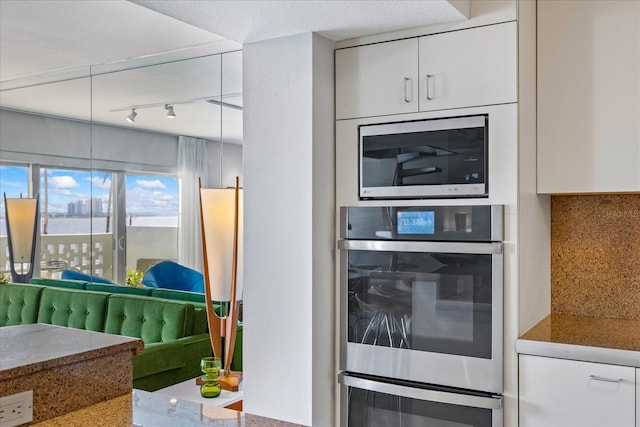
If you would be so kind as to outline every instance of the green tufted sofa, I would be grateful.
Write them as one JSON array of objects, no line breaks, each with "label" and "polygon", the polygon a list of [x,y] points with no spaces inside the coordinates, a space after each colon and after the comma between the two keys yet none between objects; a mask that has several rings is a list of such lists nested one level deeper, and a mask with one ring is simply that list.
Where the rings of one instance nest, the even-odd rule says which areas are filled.
[{"label": "green tufted sofa", "polygon": [[[199,362],[202,357],[211,356],[211,347],[206,326],[206,311],[203,295],[188,292],[164,290],[154,296],[151,288],[133,288],[124,286],[89,283],[78,283],[66,280],[34,279],[31,284],[0,284],[0,327],[19,324],[42,323],[141,338],[145,346],[143,353],[133,357],[133,388],[152,391],[201,375]],[[242,350],[242,326],[240,325],[231,369],[241,370]]]}]

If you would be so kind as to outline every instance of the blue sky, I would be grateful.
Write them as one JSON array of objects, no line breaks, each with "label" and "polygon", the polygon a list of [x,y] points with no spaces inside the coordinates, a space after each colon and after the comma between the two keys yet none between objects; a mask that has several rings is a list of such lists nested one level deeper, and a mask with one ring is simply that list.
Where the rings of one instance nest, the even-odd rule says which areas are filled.
[{"label": "blue sky", "polygon": [[[103,202],[103,208],[106,212],[111,182],[111,174],[106,172],[92,171],[48,169],[48,183],[49,213],[66,213],[68,203],[93,198],[101,198]],[[179,207],[179,179],[160,176],[154,176],[126,175],[126,194],[127,214],[142,215],[177,215]],[[27,168],[7,166],[0,166],[0,191],[7,193],[7,197],[19,197],[21,191],[27,197]],[[44,204],[44,190],[40,190],[40,204]],[[4,200],[0,201],[2,210],[0,215],[4,216]],[[44,185],[44,172],[41,172],[41,185]]]}]

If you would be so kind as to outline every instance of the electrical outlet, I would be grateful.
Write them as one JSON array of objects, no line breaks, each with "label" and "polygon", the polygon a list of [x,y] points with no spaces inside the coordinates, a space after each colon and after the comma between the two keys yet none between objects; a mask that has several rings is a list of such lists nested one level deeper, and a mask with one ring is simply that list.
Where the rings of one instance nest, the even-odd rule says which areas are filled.
[{"label": "electrical outlet", "polygon": [[33,421],[33,390],[27,391],[8,396],[0,397],[0,427],[12,427],[21,425]]}]

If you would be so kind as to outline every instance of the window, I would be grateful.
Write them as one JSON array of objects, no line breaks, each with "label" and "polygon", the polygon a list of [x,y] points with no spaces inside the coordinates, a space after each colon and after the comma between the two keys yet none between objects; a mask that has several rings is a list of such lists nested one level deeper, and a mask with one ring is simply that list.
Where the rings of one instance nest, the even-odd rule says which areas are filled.
[{"label": "window", "polygon": [[161,260],[177,260],[178,254],[179,196],[179,180],[174,177],[155,175],[128,175],[126,177],[126,270],[145,270],[149,265]]},{"label": "window", "polygon": [[150,175],[126,175],[126,205],[127,225],[139,227],[177,227],[179,211],[179,182],[177,178],[173,177]]},{"label": "window", "polygon": [[41,188],[40,193],[42,221],[42,235],[55,234],[67,235],[72,234],[86,234],[111,232],[107,228],[107,212],[111,211],[110,198],[111,174],[94,171],[61,169],[43,168],[40,172],[40,178]]},{"label": "window", "polygon": [[48,271],[52,273],[68,268],[74,269],[86,274],[113,279],[113,231],[111,223],[112,209],[111,189],[112,174],[108,172],[40,167],[40,182],[42,274],[46,276]]}]

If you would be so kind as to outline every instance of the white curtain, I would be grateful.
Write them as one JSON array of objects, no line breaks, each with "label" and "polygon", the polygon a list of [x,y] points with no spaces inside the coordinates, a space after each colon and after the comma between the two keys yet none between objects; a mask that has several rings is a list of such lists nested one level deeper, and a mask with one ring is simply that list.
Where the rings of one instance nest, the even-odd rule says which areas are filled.
[{"label": "white curtain", "polygon": [[178,150],[178,174],[181,183],[180,220],[178,235],[178,263],[199,271],[203,271],[200,217],[199,186],[198,181],[200,177],[205,187],[208,181],[207,170],[208,165],[206,141],[198,138],[180,136]]}]

